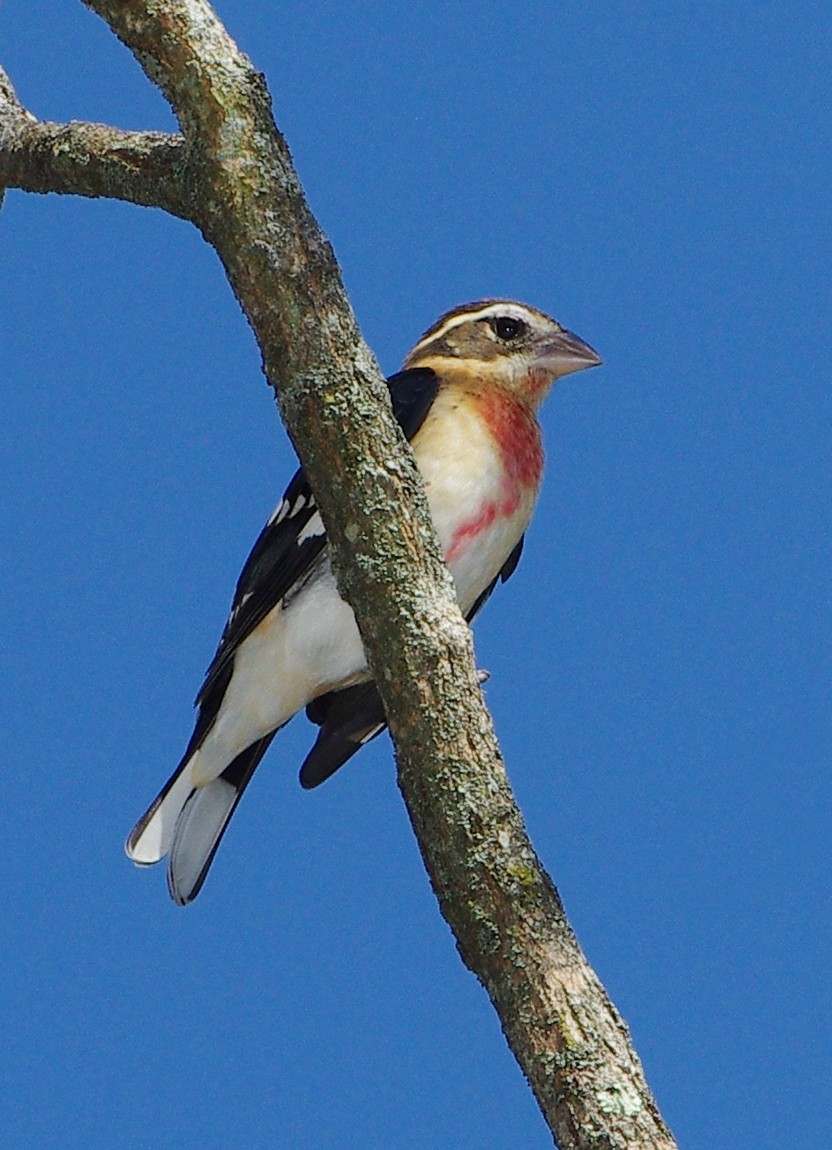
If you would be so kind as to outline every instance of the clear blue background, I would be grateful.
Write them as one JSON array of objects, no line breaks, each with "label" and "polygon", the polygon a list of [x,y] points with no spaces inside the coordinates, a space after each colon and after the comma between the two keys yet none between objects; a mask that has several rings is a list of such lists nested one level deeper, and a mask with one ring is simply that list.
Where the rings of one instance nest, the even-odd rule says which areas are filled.
[{"label": "clear blue background", "polygon": [[[549,476],[519,570],[478,621],[477,648],[511,776],[537,849],[556,880],[586,951],[628,1022],[665,1116],[685,1147],[812,1149],[828,1141],[830,1102],[830,618],[831,17],[819,3],[380,3],[224,2],[219,13],[271,84],[275,109],[315,212],[332,239],[363,330],[389,372],[442,309],[483,295],[508,294],[552,312],[601,351],[605,367],[564,381],[544,409]],[[177,761],[191,728],[191,701],[221,630],[240,563],[294,466],[250,333],[212,253],[189,225],[132,206],[8,193],[0,219],[2,623],[3,921],[0,975],[6,1020],[0,1062],[4,1139],[21,1148],[542,1148],[552,1144],[483,992],[462,966],[434,903],[398,793],[389,743],[381,740],[317,793],[301,793],[295,774],[312,732],[300,719],[279,738],[236,818],[201,899],[184,912],[167,901],[162,871],[138,872],[122,856],[122,838]],[[173,128],[169,109],[99,19],[71,0],[7,0],[0,9],[0,55],[26,104],[43,119],[99,119],[130,128]]]}]

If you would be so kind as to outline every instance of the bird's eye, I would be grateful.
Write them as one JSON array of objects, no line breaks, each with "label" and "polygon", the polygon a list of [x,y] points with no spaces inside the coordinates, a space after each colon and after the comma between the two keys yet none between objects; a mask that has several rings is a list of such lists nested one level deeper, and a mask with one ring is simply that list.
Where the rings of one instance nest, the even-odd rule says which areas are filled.
[{"label": "bird's eye", "polygon": [[492,318],[491,323],[492,330],[498,338],[505,341],[511,341],[516,339],[524,333],[526,326],[524,322],[512,317],[504,316]]}]

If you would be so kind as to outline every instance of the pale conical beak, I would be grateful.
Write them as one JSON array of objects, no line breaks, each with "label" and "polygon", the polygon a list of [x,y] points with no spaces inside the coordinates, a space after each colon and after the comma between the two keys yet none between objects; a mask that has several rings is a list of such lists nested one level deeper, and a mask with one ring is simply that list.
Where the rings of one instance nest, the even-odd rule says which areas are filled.
[{"label": "pale conical beak", "polygon": [[570,331],[563,329],[545,342],[540,348],[536,356],[536,365],[550,372],[556,378],[581,370],[601,364],[603,360],[592,347]]}]

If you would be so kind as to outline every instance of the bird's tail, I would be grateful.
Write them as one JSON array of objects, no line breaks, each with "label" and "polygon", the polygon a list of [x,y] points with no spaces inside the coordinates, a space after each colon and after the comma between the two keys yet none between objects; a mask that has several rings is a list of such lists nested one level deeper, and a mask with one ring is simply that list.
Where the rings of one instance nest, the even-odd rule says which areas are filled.
[{"label": "bird's tail", "polygon": [[168,887],[172,898],[180,905],[185,905],[195,898],[202,886],[230,819],[246,787],[276,732],[272,731],[240,753],[219,776],[204,786],[194,787],[189,768],[192,755],[184,758],[166,785],[130,833],[125,846],[127,855],[138,865],[152,865],[169,854]]}]

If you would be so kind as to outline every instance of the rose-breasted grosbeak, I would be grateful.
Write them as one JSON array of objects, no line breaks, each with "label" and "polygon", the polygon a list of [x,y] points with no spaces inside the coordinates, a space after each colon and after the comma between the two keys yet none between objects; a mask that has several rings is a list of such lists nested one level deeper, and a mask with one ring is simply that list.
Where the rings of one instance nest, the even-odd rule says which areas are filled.
[{"label": "rose-breasted grosbeak", "polygon": [[[240,576],[229,619],[197,699],[198,713],[194,732],[177,770],[127,838],[126,853],[138,864],[153,864],[169,854],[168,884],[173,899],[183,906],[198,894],[229,819],[275,733],[302,708],[321,731],[299,774],[303,787],[316,787],[386,725],[382,704],[370,676],[353,612],[338,594],[330,562],[325,531],[304,471],[299,469],[254,546]],[[536,410],[556,378],[601,363],[595,351],[544,313],[514,301],[489,300],[465,305],[445,314],[421,338],[406,359],[403,370],[388,380],[393,410],[412,448],[425,485],[433,523],[466,618],[470,621],[501,578],[504,582],[516,567],[541,481],[544,456]]]}]

